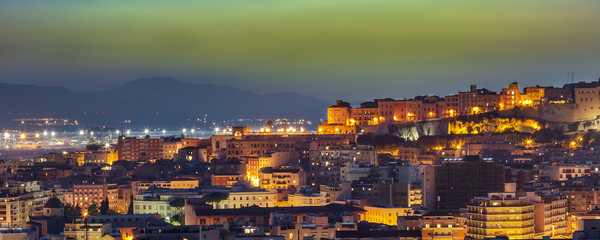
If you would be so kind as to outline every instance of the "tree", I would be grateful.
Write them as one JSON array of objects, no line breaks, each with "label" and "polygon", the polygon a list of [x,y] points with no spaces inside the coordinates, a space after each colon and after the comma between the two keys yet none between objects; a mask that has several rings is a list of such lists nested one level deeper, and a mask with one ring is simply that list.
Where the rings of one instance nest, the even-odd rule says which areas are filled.
[{"label": "tree", "polygon": [[220,192],[214,192],[203,196],[202,199],[203,199],[208,203],[214,203],[216,207],[217,205],[218,207],[218,203],[229,198],[228,194]]},{"label": "tree", "polygon": [[77,206],[74,207],[73,205],[67,203],[65,206],[65,210],[64,211],[66,215],[81,215],[81,207]]},{"label": "tree", "polygon": [[175,224],[176,225],[185,225],[185,215],[183,214],[177,214],[172,217],[172,219],[171,223]]},{"label": "tree", "polygon": [[133,195],[131,195],[130,200],[130,202],[128,208],[127,214],[134,214],[133,201]]},{"label": "tree", "polygon": [[544,143],[561,142],[567,139],[568,137],[564,134],[562,130],[558,129],[550,129],[546,128],[537,131],[533,133],[533,137],[536,143]]},{"label": "tree", "polygon": [[90,215],[97,215],[99,214],[99,210],[97,205],[96,202],[92,202],[89,207],[88,206],[87,213]]},{"label": "tree", "polygon": [[175,208],[180,209],[184,207],[185,207],[185,199],[174,199],[176,200],[172,200],[169,204],[170,206]]},{"label": "tree", "polygon": [[109,202],[107,197],[106,196],[105,200],[102,201],[100,207],[100,214],[103,215],[107,215],[109,210]]}]

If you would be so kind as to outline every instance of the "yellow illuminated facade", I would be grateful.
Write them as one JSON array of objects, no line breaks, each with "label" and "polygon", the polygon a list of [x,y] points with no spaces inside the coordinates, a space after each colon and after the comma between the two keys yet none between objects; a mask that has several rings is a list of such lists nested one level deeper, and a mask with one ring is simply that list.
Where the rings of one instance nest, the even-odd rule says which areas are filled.
[{"label": "yellow illuminated facade", "polygon": [[320,194],[312,194],[308,195],[304,194],[292,194],[288,195],[288,206],[292,207],[309,206],[323,206],[328,204],[326,194],[322,193]]},{"label": "yellow illuminated facade", "polygon": [[407,216],[412,214],[412,208],[394,207],[365,206],[364,209],[366,211],[365,216],[365,220],[369,222],[374,223],[384,224],[392,226],[397,226],[398,216]]},{"label": "yellow illuminated facade", "polygon": [[302,169],[296,168],[279,168],[275,169],[271,168],[263,168],[259,173],[259,186],[264,189],[268,191],[275,189],[278,190],[295,190],[297,187],[305,184],[305,175]]},{"label": "yellow illuminated facade", "polygon": [[514,193],[491,193],[486,197],[475,197],[467,207],[467,236],[476,239],[492,238],[496,236],[507,236],[511,239],[534,239],[534,205],[530,203],[526,197],[516,197]]}]

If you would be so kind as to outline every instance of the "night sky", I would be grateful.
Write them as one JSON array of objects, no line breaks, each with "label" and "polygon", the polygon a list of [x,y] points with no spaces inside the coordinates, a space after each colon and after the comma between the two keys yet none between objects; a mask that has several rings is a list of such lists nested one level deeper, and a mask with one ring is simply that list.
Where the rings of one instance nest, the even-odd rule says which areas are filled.
[{"label": "night sky", "polygon": [[188,82],[225,84],[260,93],[292,91],[328,100],[345,99],[352,101],[386,97],[403,98],[421,94],[448,94],[467,89],[472,82],[497,91],[515,80],[522,85],[561,85],[569,81],[566,73],[573,69],[575,80],[596,80],[600,75],[600,0],[579,1],[550,0],[528,1],[491,1],[315,0],[172,1],[168,0],[46,1],[1,0],[0,5],[0,82],[61,86],[72,90],[107,89],[143,77],[166,76]]}]

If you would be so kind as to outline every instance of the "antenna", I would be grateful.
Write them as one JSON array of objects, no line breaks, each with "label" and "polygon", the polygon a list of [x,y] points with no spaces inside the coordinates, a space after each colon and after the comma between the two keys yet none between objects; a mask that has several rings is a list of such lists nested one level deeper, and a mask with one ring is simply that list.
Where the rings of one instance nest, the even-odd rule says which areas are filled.
[{"label": "antenna", "polygon": [[571,83],[575,82],[574,81],[574,70],[571,69]]}]

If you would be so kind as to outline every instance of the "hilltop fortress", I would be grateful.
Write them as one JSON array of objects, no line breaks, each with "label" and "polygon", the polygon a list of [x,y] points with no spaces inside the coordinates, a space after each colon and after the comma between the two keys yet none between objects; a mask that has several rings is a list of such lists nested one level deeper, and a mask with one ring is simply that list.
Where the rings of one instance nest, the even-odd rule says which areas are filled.
[{"label": "hilltop fortress", "polygon": [[349,103],[338,100],[335,105],[328,107],[327,112],[327,121],[319,127],[318,132],[322,134],[337,134],[364,132],[386,133],[402,131],[404,127],[423,128],[415,130],[422,135],[463,134],[475,134],[483,132],[501,132],[507,130],[531,132],[547,126],[561,127],[568,131],[582,130],[598,125],[595,121],[600,114],[600,79],[599,81],[565,84],[562,88],[537,86],[527,87],[521,92],[517,83],[513,82],[499,93],[472,85],[468,91],[443,97],[437,96],[418,96],[411,99],[398,100],[387,98],[362,103],[358,108],[351,107]]}]

